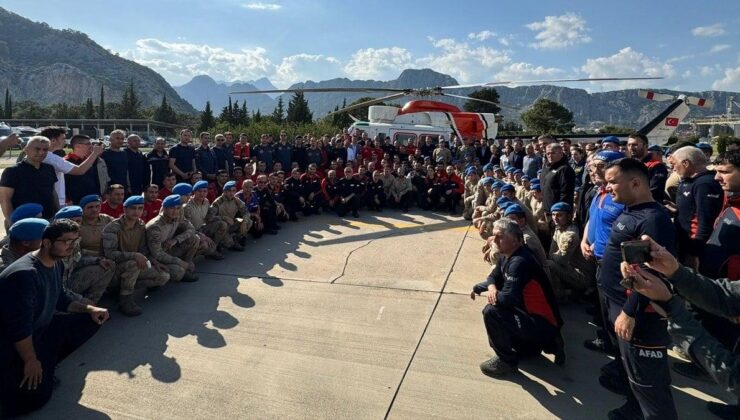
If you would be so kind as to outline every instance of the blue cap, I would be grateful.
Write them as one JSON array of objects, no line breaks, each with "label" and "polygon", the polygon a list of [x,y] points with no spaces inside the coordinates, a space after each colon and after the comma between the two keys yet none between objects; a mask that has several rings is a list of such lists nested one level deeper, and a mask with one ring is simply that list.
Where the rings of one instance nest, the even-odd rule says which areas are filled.
[{"label": "blue cap", "polygon": [[131,196],[125,200],[123,204],[124,208],[127,208],[131,206],[138,205],[144,205],[144,200],[143,196],[137,195],[139,196]]},{"label": "blue cap", "polygon": [[43,205],[36,203],[26,203],[17,207],[11,214],[10,219],[10,223],[13,224],[18,221],[23,219],[36,217],[43,212]]},{"label": "blue cap", "polygon": [[192,193],[192,187],[190,184],[186,183],[178,183],[173,187],[172,192],[173,194],[184,195],[188,195]]},{"label": "blue cap", "polygon": [[493,183],[493,187],[494,189],[499,188],[499,189],[505,185],[507,185],[506,184],[499,180],[497,180]]},{"label": "blue cap", "polygon": [[511,203],[512,202],[510,198],[506,197],[499,197],[496,201],[496,205],[499,207],[507,203]]},{"label": "blue cap", "polygon": [[531,190],[536,191],[541,191],[541,186],[538,182],[537,184],[532,184],[531,186]]},{"label": "blue cap", "polygon": [[55,220],[64,219],[70,219],[76,217],[81,217],[83,213],[82,208],[76,205],[67,206],[62,208],[55,214],[54,218]]},{"label": "blue cap", "polygon": [[696,144],[696,147],[702,150],[707,150],[711,151],[713,150],[712,145],[706,142],[700,142]]},{"label": "blue cap", "polygon": [[656,144],[649,146],[647,150],[651,152],[661,152],[662,154],[663,150],[662,147]]},{"label": "blue cap", "polygon": [[514,191],[515,191],[515,187],[513,185],[509,184],[504,184],[501,188],[501,192]]},{"label": "blue cap", "polygon": [[203,189],[207,189],[208,187],[208,182],[204,180],[202,180],[197,182],[193,185],[192,190],[194,192]]},{"label": "blue cap", "polygon": [[620,144],[620,141],[618,137],[614,136],[608,136],[601,139],[602,143],[609,143]]},{"label": "blue cap", "polygon": [[566,212],[571,213],[572,211],[572,206],[567,203],[563,202],[558,202],[553,205],[550,210],[551,213],[556,212]]},{"label": "blue cap", "polygon": [[609,150],[603,150],[598,152],[594,155],[593,159],[600,160],[607,162],[610,162],[627,157],[623,153],[615,151]]},{"label": "blue cap", "polygon": [[494,165],[491,163],[487,163],[489,164],[485,164],[482,168],[483,171],[493,171],[494,169]]},{"label": "blue cap", "polygon": [[525,175],[521,177],[521,180],[524,181],[530,181],[530,177],[526,175]]},{"label": "blue cap", "polygon": [[162,204],[162,208],[171,208],[176,207],[181,205],[181,196],[177,194],[173,194],[168,196],[163,200]]},{"label": "blue cap", "polygon": [[8,232],[10,238],[21,241],[33,241],[42,239],[44,230],[50,224],[47,220],[39,218],[26,218],[14,223],[10,228]]},{"label": "blue cap", "polygon": [[505,216],[509,216],[507,215],[514,214],[525,215],[525,213],[522,207],[518,204],[510,204],[506,209],[504,213]]},{"label": "blue cap", "polygon": [[80,201],[79,205],[84,209],[88,204],[96,202],[101,202],[102,200],[100,196],[95,194],[91,194],[83,197]]},{"label": "blue cap", "polygon": [[229,181],[225,183],[223,189],[226,190],[233,188],[236,188],[236,182],[234,181]]},{"label": "blue cap", "polygon": [[492,185],[496,182],[494,177],[484,177],[482,181],[482,184],[485,185]]}]

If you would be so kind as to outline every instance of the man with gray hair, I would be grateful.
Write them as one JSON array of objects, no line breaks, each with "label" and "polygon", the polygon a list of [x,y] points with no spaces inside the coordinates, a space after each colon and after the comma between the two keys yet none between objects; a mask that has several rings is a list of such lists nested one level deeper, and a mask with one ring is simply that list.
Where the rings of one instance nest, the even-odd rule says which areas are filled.
[{"label": "man with gray hair", "polygon": [[669,159],[674,171],[681,177],[676,198],[676,206],[677,212],[674,221],[677,232],[679,261],[692,268],[698,269],[698,263],[704,246],[713,230],[714,222],[721,211],[723,205],[724,195],[721,185],[714,179],[715,173],[707,170],[707,159],[705,154],[699,149],[693,146],[685,146],[675,151]]},{"label": "man with gray hair", "polygon": [[525,355],[537,354],[542,351],[555,355],[555,364],[560,365],[565,363],[564,345],[560,330],[563,323],[556,300],[547,277],[540,265],[523,242],[523,235],[518,223],[508,219],[500,219],[493,223],[493,240],[502,255],[485,281],[474,286],[470,294],[471,300],[487,290],[487,304],[483,310],[484,322],[490,344],[496,355],[480,365],[481,371],[488,376],[497,377],[516,372],[519,359]]},{"label": "man with gray hair", "polygon": [[107,167],[110,180],[110,184],[119,184],[123,186],[125,191],[129,191],[128,157],[128,153],[123,149],[125,136],[125,132],[119,129],[111,132],[109,136],[110,146],[102,154],[102,158],[105,162]]}]

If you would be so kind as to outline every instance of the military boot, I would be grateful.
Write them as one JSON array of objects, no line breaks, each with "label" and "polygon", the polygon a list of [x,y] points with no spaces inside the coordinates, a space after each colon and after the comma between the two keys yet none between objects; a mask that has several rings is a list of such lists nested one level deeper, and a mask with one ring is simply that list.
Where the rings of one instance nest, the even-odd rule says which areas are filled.
[{"label": "military boot", "polygon": [[134,316],[138,316],[142,314],[142,309],[138,306],[134,300],[133,295],[122,295],[119,299],[119,308],[120,312],[127,316],[133,317]]}]

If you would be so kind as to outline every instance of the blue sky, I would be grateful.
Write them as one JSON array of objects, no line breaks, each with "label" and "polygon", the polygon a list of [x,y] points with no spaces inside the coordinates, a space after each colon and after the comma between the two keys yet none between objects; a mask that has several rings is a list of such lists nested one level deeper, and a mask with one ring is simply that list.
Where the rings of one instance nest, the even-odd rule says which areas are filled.
[{"label": "blue sky", "polygon": [[740,2],[734,0],[714,1],[534,1],[403,1],[212,0],[208,1],[174,0],[0,0],[0,6],[35,21],[44,21],[56,28],[70,28],[82,31],[104,47],[159,71],[172,85],[183,84],[196,75],[207,74],[217,80],[252,80],[266,76],[279,88],[304,80],[324,80],[336,77],[383,80],[395,79],[404,68],[430,68],[453,76],[461,83],[577,77],[637,76],[664,76],[665,80],[644,83],[625,82],[579,86],[594,91],[641,86],[663,87],[681,90],[740,90]]}]

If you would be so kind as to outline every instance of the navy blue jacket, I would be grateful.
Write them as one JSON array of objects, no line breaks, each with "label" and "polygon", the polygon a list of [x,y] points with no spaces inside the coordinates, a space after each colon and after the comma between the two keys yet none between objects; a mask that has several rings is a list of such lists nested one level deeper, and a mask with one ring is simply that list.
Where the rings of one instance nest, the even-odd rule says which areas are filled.
[{"label": "navy blue jacket", "polygon": [[714,180],[715,173],[711,171],[704,171],[691,178],[682,179],[678,187],[676,198],[676,203],[678,211],[675,221],[679,242],[679,249],[682,254],[694,256],[701,256],[703,246],[709,238],[712,232],[714,223],[722,209],[724,193],[719,183]]}]

